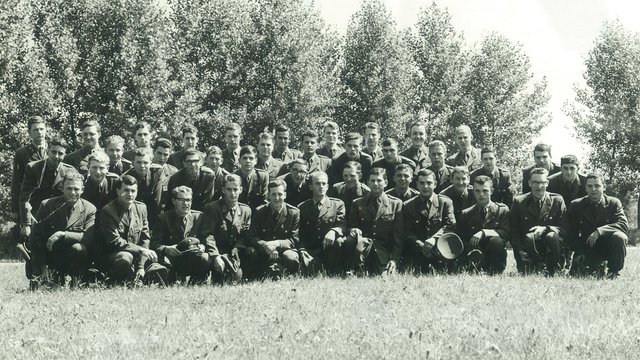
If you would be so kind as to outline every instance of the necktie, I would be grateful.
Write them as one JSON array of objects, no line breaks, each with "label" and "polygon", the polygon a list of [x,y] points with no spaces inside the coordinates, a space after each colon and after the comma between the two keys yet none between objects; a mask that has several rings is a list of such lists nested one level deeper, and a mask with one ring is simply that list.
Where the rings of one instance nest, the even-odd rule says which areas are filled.
[{"label": "necktie", "polygon": [[41,159],[44,159],[46,156],[46,149],[42,146],[38,146],[37,150],[39,155],[40,160]]}]

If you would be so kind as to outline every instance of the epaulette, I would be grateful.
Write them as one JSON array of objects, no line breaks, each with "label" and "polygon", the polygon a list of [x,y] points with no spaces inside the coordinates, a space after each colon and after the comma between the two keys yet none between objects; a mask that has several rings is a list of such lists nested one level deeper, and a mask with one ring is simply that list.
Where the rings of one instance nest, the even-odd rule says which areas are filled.
[{"label": "epaulette", "polygon": [[133,203],[137,205],[144,205],[146,206],[143,202],[136,200],[134,200]]},{"label": "epaulette", "polygon": [[366,184],[362,183],[360,183],[363,189],[369,191],[370,191],[370,189]]},{"label": "epaulette", "polygon": [[285,206],[290,209],[294,209],[299,211],[299,209],[295,206],[291,205],[287,203],[285,203]]},{"label": "epaulette", "polygon": [[198,210],[194,210],[192,209],[189,211],[193,214],[202,214],[202,212]]},{"label": "epaulette", "polygon": [[561,197],[559,198],[563,197],[559,194],[551,192],[547,192],[547,194],[548,194],[550,198],[557,197]]},{"label": "epaulette", "polygon": [[162,165],[157,164],[153,163],[151,164],[150,165],[150,169],[162,169]]},{"label": "epaulette", "polygon": [[266,170],[258,169],[253,169],[258,173],[263,173],[263,175],[268,175],[268,172]]},{"label": "epaulette", "polygon": [[400,199],[392,195],[388,194],[386,195],[390,198],[388,199],[394,200],[401,201]]},{"label": "epaulette", "polygon": [[73,166],[63,162],[62,163],[61,161],[60,166],[65,167],[69,169],[75,169],[75,167],[73,167]]},{"label": "epaulette", "polygon": [[332,159],[324,155],[318,154],[317,153],[315,154],[319,157],[318,158],[329,160],[330,160]]},{"label": "epaulette", "polygon": [[251,208],[246,204],[238,202],[237,205],[239,207],[241,207],[249,209]]},{"label": "epaulette", "polygon": [[256,211],[259,211],[266,207],[268,207],[268,204],[264,204],[259,206],[256,208]]},{"label": "epaulette", "polygon": [[373,161],[373,157],[367,153],[366,152],[360,151],[360,156],[366,158],[371,158]]},{"label": "epaulette", "polygon": [[116,179],[120,177],[118,174],[110,172],[108,172],[105,177],[109,178],[113,178]]},{"label": "epaulette", "polygon": [[329,195],[327,198],[332,201],[337,201],[335,202],[339,201],[342,202],[342,200],[338,198],[333,197],[329,197]]},{"label": "epaulette", "polygon": [[121,158],[121,161],[122,163],[126,163],[131,165],[132,163],[131,161],[125,158]]},{"label": "epaulette", "polygon": [[208,167],[204,166],[203,165],[200,169],[201,172],[210,174],[214,174],[213,170]]},{"label": "epaulette", "polygon": [[499,202],[495,202],[498,206],[499,207],[505,208],[508,209],[509,207],[505,204]]}]

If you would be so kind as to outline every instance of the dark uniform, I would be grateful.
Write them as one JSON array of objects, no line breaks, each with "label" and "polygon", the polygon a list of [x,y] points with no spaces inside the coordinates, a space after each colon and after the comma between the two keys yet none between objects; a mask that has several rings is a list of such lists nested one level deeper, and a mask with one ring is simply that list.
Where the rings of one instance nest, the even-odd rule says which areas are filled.
[{"label": "dark uniform", "polygon": [[493,171],[489,172],[482,167],[470,173],[470,183],[472,184],[475,178],[482,175],[491,178],[493,185],[493,191],[491,195],[491,200],[495,202],[502,203],[510,207],[513,201],[513,195],[511,191],[512,186],[510,172],[506,169],[495,167]]},{"label": "dark uniform", "polygon": [[[440,262],[435,253],[429,258],[422,254],[422,250],[418,242],[424,242],[431,238],[437,239],[446,232],[451,232],[455,230],[456,221],[453,210],[453,204],[450,198],[443,195],[438,195],[434,193],[428,200],[421,196],[417,196],[405,202],[403,206],[403,215],[405,235],[406,236],[405,257],[408,266],[420,271],[428,270],[430,264],[440,268]],[[436,243],[432,244],[435,250]]]},{"label": "dark uniform", "polygon": [[84,190],[81,197],[94,205],[99,210],[117,197],[115,185],[116,181],[120,178],[117,174],[109,172],[99,185],[87,175],[84,184]]},{"label": "dark uniform", "polygon": [[131,169],[124,174],[134,177],[138,183],[138,190],[136,200],[146,204],[150,226],[153,226],[159,214],[165,209],[165,205],[167,201],[171,202],[164,190],[161,177],[163,168],[159,165],[152,163],[146,175],[141,175],[136,172],[135,169]]},{"label": "dark uniform", "polygon": [[[566,215],[564,229],[566,233],[565,238],[578,258],[572,265],[572,272],[585,270],[585,267],[592,271],[596,269],[603,260],[607,261],[608,270],[610,274],[616,274],[623,268],[626,254],[626,246],[628,239],[628,222],[620,200],[614,197],[604,195],[600,203],[594,203],[586,196],[575,200],[571,203]],[[600,235],[592,248],[586,244],[587,239],[597,229]],[[584,262],[578,260],[584,256]]]},{"label": "dark uniform", "polygon": [[395,182],[394,178],[395,172],[395,167],[400,164],[405,164],[411,167],[415,174],[416,166],[415,162],[408,158],[403,156],[398,156],[395,162],[391,163],[387,161],[383,158],[376,161],[372,164],[372,168],[385,168],[388,183],[385,190],[388,190],[395,187]]},{"label": "dark uniform", "polygon": [[[133,163],[135,159],[135,156],[137,148],[133,149],[131,149],[124,152],[122,156],[122,158],[127,160]],[[149,154],[153,154],[153,150],[151,147],[147,147],[149,148],[146,148]]]},{"label": "dark uniform", "polygon": [[288,175],[278,177],[282,180],[287,184],[286,194],[287,194],[285,201],[288,205],[296,206],[302,202],[312,197],[312,192],[308,184],[308,180],[304,180],[301,184],[297,185],[294,182],[291,174],[286,174]]},{"label": "dark uniform", "polygon": [[241,263],[239,253],[239,248],[245,248],[250,245],[248,236],[251,224],[251,219],[252,213],[250,207],[244,204],[238,203],[235,209],[229,209],[224,200],[220,199],[206,205],[204,213],[212,222],[213,226],[213,241],[206,244],[206,252],[212,257],[221,256],[225,265],[224,274],[213,273],[213,282],[218,283],[223,282],[225,278],[234,281],[239,281],[242,277]]},{"label": "dark uniform", "polygon": [[372,167],[373,159],[367,154],[361,151],[355,159],[348,158],[346,151],[340,155],[332,162],[331,166],[328,170],[329,184],[331,185],[342,181],[343,177],[343,171],[347,162],[352,161],[358,162],[361,166],[362,181],[366,182],[369,176],[370,171]]},{"label": "dark uniform", "polygon": [[295,159],[302,157],[302,152],[296,149],[287,148],[285,149],[281,152],[276,149],[274,149],[272,153],[272,157],[281,161],[286,165],[287,164],[288,164]]},{"label": "dark uniform", "polygon": [[127,159],[123,158],[120,161],[114,164],[110,164],[108,170],[110,172],[114,173],[118,175],[121,175],[133,167],[132,162]]},{"label": "dark uniform", "polygon": [[434,189],[434,193],[438,194],[445,189],[451,185],[451,175],[453,167],[445,164],[444,166],[439,169],[435,169],[433,165],[426,168],[430,170],[435,173],[436,179],[436,186]]},{"label": "dark uniform", "polygon": [[323,200],[318,205],[313,199],[309,199],[298,205],[300,212],[300,228],[299,232],[301,261],[306,272],[312,273],[318,270],[322,266],[331,274],[335,274],[345,271],[344,265],[349,261],[349,254],[352,254],[355,249],[347,249],[342,241],[337,241],[330,247],[323,249],[322,244],[324,238],[330,231],[334,231],[336,240],[338,240],[343,237],[346,226],[346,216],[344,203],[338,199],[325,196]]},{"label": "dark uniform", "polygon": [[[372,246],[368,249],[364,249],[362,256],[367,259],[365,265],[369,272],[380,274],[384,271],[390,260],[399,261],[402,255],[404,242],[404,224],[402,210],[402,201],[383,193],[379,198],[375,198],[369,194],[355,200],[348,216],[348,228],[356,228],[361,230],[362,236],[371,240]],[[360,268],[364,264],[355,264]]]},{"label": "dark uniform", "polygon": [[552,176],[549,176],[548,179],[549,183],[547,189],[550,192],[556,193],[562,196],[564,200],[565,204],[571,204],[572,201],[576,199],[581,198],[587,195],[586,188],[586,177],[582,175],[578,175],[578,179],[575,180],[569,183],[563,180],[561,173],[557,173]]},{"label": "dark uniform", "polygon": [[417,169],[425,168],[431,164],[429,156],[429,149],[424,145],[419,148],[412,146],[400,152],[399,155],[406,158],[411,160],[414,164],[414,168]]},{"label": "dark uniform", "polygon": [[337,198],[344,202],[347,216],[350,214],[350,210],[352,206],[354,200],[370,193],[370,190],[367,185],[359,182],[356,188],[348,189],[343,181],[332,186],[328,193],[329,196]]},{"label": "dark uniform", "polygon": [[[300,157],[307,162],[308,166],[308,173],[310,174],[314,172],[319,171],[327,172],[332,163],[331,159],[325,156],[314,154],[310,158],[306,159],[302,156]],[[289,171],[284,166],[281,172],[285,173]],[[283,173],[280,174],[283,175]]]},{"label": "dark uniform", "polygon": [[214,190],[213,200],[217,200],[222,198],[222,191],[224,178],[225,176],[230,174],[230,173],[221,167],[218,167],[217,171],[212,171],[212,172],[214,176],[213,184],[214,182],[214,187],[213,192]]},{"label": "dark uniform", "polygon": [[202,211],[207,203],[212,202],[214,195],[214,176],[213,171],[206,167],[201,167],[199,173],[195,179],[190,178],[187,173],[186,169],[182,169],[169,177],[168,184],[166,201],[165,202],[166,206],[165,209],[169,209],[173,208],[173,204],[171,200],[171,194],[174,189],[179,186],[186,186],[192,189],[193,195],[191,208],[194,210]]},{"label": "dark uniform", "polygon": [[[96,208],[86,200],[79,199],[72,207],[66,203],[64,196],[58,196],[43,201],[36,215],[37,222],[34,226],[30,238],[30,247],[32,251],[32,256],[34,275],[40,275],[40,271],[45,264],[50,266],[59,271],[61,275],[67,274],[72,275],[81,275],[88,267],[86,248],[83,244],[83,238],[86,232],[90,232],[94,226],[96,215]],[[47,240],[58,231],[64,231],[65,235],[55,242],[50,252],[46,247]]]},{"label": "dark uniform", "polygon": [[410,187],[404,192],[400,193],[399,187],[395,187],[384,192],[387,194],[397,198],[404,202],[405,201],[409,200],[419,195],[419,191],[416,190]]},{"label": "dark uniform", "polygon": [[68,154],[64,157],[63,162],[74,167],[79,172],[84,175],[88,170],[88,162],[87,160],[90,155],[98,151],[104,151],[101,147],[97,146],[97,147],[91,149],[86,147],[82,147],[81,149],[75,151]]},{"label": "dark uniform", "polygon": [[267,189],[269,181],[269,176],[267,172],[263,170],[254,169],[246,178],[241,172],[241,170],[238,170],[234,173],[240,177],[242,185],[242,191],[239,197],[238,201],[249,206],[253,210],[267,203]]},{"label": "dark uniform", "polygon": [[[531,189],[529,185],[529,181],[531,177],[531,170],[538,167],[534,164],[526,168],[522,172],[522,194],[525,194],[531,191]],[[548,177],[555,174],[561,172],[561,167],[557,164],[552,162],[548,171]]]},{"label": "dark uniform", "polygon": [[463,210],[472,206],[476,203],[475,198],[473,194],[473,188],[470,184],[467,188],[465,192],[459,193],[456,191],[452,185],[451,185],[440,192],[440,194],[448,197],[452,200],[454,209],[454,214],[457,222],[458,221]]},{"label": "dark uniform", "polygon": [[269,176],[269,179],[275,179],[278,175],[285,164],[281,161],[272,157],[266,161],[258,159],[257,164],[255,168],[267,172]]},{"label": "dark uniform", "polygon": [[364,152],[372,157],[373,161],[375,161],[383,158],[383,155],[381,147],[378,146],[374,149],[376,150],[370,151],[369,149],[365,147],[363,150],[363,152]]},{"label": "dark uniform", "polygon": [[32,144],[27,145],[17,149],[13,160],[11,188],[10,211],[13,213],[20,213],[20,203],[19,199],[22,181],[23,181],[27,166],[31,162],[47,159],[47,145],[43,143],[43,146],[39,147]]},{"label": "dark uniform", "polygon": [[209,218],[199,211],[191,210],[183,217],[179,216],[174,210],[169,210],[159,216],[153,229],[153,234],[149,247],[157,253],[160,263],[171,269],[171,273],[180,276],[189,276],[197,278],[205,281],[210,269],[209,257],[206,253],[198,251],[181,253],[181,255],[174,257],[170,257],[164,253],[166,246],[177,245],[185,239],[190,237],[198,239],[200,243],[206,248],[207,244],[214,242],[213,237],[213,224]]},{"label": "dark uniform", "polygon": [[[553,274],[562,268],[564,261],[563,253],[564,247],[564,240],[560,237],[559,230],[563,223],[566,209],[563,199],[560,195],[546,192],[540,202],[535,199],[531,193],[518,196],[514,199],[510,212],[511,224],[511,242],[519,273],[525,271],[525,267],[518,251],[524,251],[533,263],[545,262],[549,273]],[[535,226],[546,226],[547,230],[534,242],[533,233],[528,230]],[[550,226],[557,227],[555,232],[551,230]]]},{"label": "dark uniform", "polygon": [[465,166],[471,171],[482,167],[482,161],[481,152],[479,148],[472,147],[470,151],[466,153],[462,153],[458,152],[448,157],[445,161],[446,164],[453,167],[458,166]]},{"label": "dark uniform", "polygon": [[316,150],[316,154],[327,157],[333,161],[335,160],[346,151],[341,147],[336,145],[335,147],[330,149],[323,146],[319,148]]},{"label": "dark uniform", "polygon": [[240,167],[239,163],[240,155],[240,147],[239,147],[232,151],[226,148],[222,151],[222,162],[221,167],[230,173],[234,173]]},{"label": "dark uniform", "polygon": [[[472,249],[469,241],[476,232],[483,231],[484,235],[479,243],[478,248],[482,253],[484,258],[479,265],[490,274],[498,274],[503,272],[506,266],[507,251],[506,250],[506,243],[509,239],[510,226],[509,209],[506,205],[500,203],[490,202],[484,209],[480,208],[477,204],[467,209],[463,210],[457,223],[457,231],[464,245],[464,250],[463,255],[460,259],[463,265],[467,255]],[[487,210],[485,214],[483,210]]]},{"label": "dark uniform", "polygon": [[[171,154],[170,155],[167,160],[166,164],[168,164],[174,167],[178,170],[180,170],[184,168],[184,162],[186,155],[186,149],[182,149],[178,151]],[[206,157],[205,156],[202,152],[198,151],[202,158]]]}]

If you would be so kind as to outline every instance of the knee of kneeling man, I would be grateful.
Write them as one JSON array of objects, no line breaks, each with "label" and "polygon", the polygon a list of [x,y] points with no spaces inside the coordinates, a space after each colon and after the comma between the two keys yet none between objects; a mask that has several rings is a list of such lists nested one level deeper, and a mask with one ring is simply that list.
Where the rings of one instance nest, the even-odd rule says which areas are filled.
[{"label": "knee of kneeling man", "polygon": [[547,240],[549,242],[556,242],[560,240],[560,237],[558,233],[554,232],[550,232],[545,235],[545,240]]},{"label": "knee of kneeling man", "polygon": [[284,261],[290,263],[299,263],[299,256],[297,252],[295,251],[289,250],[287,250],[283,252],[281,256]]},{"label": "knee of kneeling man", "polygon": [[119,253],[118,254],[116,257],[116,262],[128,263],[129,265],[133,264],[134,258],[133,254],[124,251]]},{"label": "knee of kneeling man", "polygon": [[494,236],[489,239],[489,243],[494,246],[506,246],[506,240],[499,236]]},{"label": "knee of kneeling man", "polygon": [[83,254],[86,252],[86,248],[83,244],[79,243],[74,243],[70,248],[70,252],[74,253],[75,254]]},{"label": "knee of kneeling man", "polygon": [[618,242],[625,244],[628,242],[628,237],[624,232],[620,231],[617,231],[613,233],[611,237],[612,240]]}]

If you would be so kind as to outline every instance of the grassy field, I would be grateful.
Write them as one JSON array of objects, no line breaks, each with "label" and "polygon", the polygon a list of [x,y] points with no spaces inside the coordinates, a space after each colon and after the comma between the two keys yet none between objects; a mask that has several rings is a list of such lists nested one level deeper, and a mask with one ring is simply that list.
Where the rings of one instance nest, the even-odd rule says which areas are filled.
[{"label": "grassy field", "polygon": [[281,281],[222,287],[189,287],[126,289],[122,288],[45,291],[29,292],[19,263],[0,263],[0,358],[112,358],[145,359],[178,358],[256,358],[344,358],[397,358],[584,359],[588,358],[638,359],[640,346],[640,249],[629,248],[627,267],[616,281],[515,276],[512,263],[504,276],[394,276],[385,278],[315,279],[294,278]]}]

